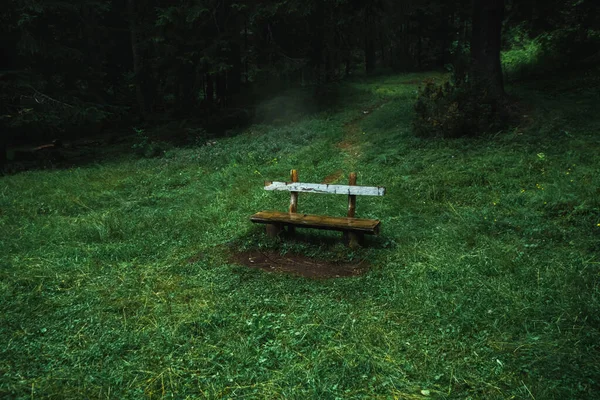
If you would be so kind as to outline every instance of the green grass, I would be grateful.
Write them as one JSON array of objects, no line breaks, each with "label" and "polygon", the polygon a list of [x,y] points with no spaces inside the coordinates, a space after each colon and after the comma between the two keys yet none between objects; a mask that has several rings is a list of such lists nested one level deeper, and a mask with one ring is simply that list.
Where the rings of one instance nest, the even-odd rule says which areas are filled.
[{"label": "green grass", "polygon": [[[296,398],[300,399],[373,398],[421,399],[594,398],[600,388],[600,160],[600,114],[598,92],[576,81],[531,83],[527,86],[508,88],[533,105],[527,122],[511,131],[480,139],[428,140],[414,138],[410,131],[411,106],[416,96],[416,83],[426,75],[401,75],[359,80],[338,86],[340,102],[330,111],[283,124],[253,126],[237,136],[220,139],[215,146],[170,150],[159,159],[124,158],[121,162],[62,171],[27,172],[0,178],[0,395],[4,398]],[[289,195],[262,191],[264,179],[286,179],[291,168],[298,168],[301,180],[318,182],[337,170],[358,172],[359,184],[387,186],[388,194],[382,198],[358,198],[357,216],[382,219],[382,234],[361,250],[349,251],[338,242],[269,242],[260,227],[249,223],[248,216],[261,209],[285,209]],[[231,251],[266,247],[284,252],[301,252],[320,259],[372,259],[371,271],[361,277],[319,281],[252,270],[228,262]],[[300,196],[300,211],[344,215],[346,202],[342,196]],[[337,146],[354,129],[359,157],[346,156]],[[308,231],[314,238],[337,235]]]}]

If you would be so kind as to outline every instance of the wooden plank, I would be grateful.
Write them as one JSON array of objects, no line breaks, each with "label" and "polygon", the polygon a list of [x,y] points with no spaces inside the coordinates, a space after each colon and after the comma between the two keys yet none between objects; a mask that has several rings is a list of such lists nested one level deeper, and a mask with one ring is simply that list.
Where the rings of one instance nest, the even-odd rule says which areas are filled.
[{"label": "wooden plank", "polygon": [[267,181],[264,188],[265,190],[276,191],[286,191],[311,193],[334,194],[357,195],[384,196],[386,189],[383,187],[359,186],[321,184],[293,182],[271,182]]},{"label": "wooden plank", "polygon": [[299,227],[320,229],[344,231],[353,231],[362,232],[368,234],[377,234],[379,231],[380,221],[376,220],[355,218],[312,215],[297,213],[290,213],[274,211],[262,211],[251,216],[251,221],[255,223],[263,223],[267,224],[280,223]]}]

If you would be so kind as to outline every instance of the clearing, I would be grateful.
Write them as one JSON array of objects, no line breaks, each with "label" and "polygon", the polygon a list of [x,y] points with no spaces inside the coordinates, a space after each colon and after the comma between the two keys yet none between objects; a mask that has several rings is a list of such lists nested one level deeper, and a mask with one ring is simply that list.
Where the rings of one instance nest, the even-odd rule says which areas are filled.
[{"label": "clearing", "polygon": [[[195,148],[170,149],[158,158],[129,157],[62,170],[30,171],[0,177],[0,398],[185,398],[420,399],[595,398],[600,391],[600,135],[600,90],[580,78],[522,83],[507,88],[531,105],[526,122],[513,130],[475,139],[424,140],[413,137],[410,127],[418,82],[439,74],[408,74],[359,79],[337,85],[342,101],[324,113],[308,114],[294,122],[254,125],[238,133]],[[299,169],[303,182],[347,182],[350,170],[357,171],[359,184],[387,186],[386,197],[359,199],[357,216],[382,219],[382,233],[354,251],[341,244],[338,232],[308,231],[296,240],[271,241],[248,218],[259,209],[286,209],[290,193],[264,193],[264,180],[286,180],[292,168]],[[330,196],[306,196],[301,199],[302,212],[345,215],[346,203]],[[280,101],[270,114],[286,109]]]}]

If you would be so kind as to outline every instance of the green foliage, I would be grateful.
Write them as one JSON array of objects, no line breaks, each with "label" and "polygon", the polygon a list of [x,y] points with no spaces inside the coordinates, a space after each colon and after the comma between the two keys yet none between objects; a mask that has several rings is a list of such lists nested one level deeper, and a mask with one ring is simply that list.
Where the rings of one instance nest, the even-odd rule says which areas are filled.
[{"label": "green foliage", "polygon": [[509,30],[506,36],[508,50],[502,52],[502,66],[505,77],[509,80],[516,80],[534,76],[538,76],[562,70],[569,66],[573,67],[579,64],[585,64],[600,52],[600,38],[597,31],[590,29],[586,31],[581,27],[566,27],[548,32],[544,32],[532,38],[526,27],[522,24]]},{"label": "green foliage", "polygon": [[549,35],[543,34],[535,38],[531,38],[524,25],[520,25],[508,31],[507,38],[509,46],[509,50],[502,52],[502,66],[505,77],[510,80],[518,79],[537,74],[542,74],[552,69],[557,69],[557,62],[566,60],[565,55],[560,53],[559,46],[553,41],[554,35]]},{"label": "green foliage", "polygon": [[209,136],[204,128],[193,127],[195,128],[190,127],[185,129],[186,131],[186,141],[194,146],[200,146],[205,144],[209,138]]},{"label": "green foliage", "polygon": [[116,107],[104,107],[97,105],[77,104],[73,105],[61,104],[53,104],[48,101],[43,104],[36,104],[32,106],[22,105],[13,109],[14,113],[4,114],[2,122],[9,132],[13,132],[11,136],[23,135],[31,142],[37,142],[54,138],[79,137],[84,130],[87,134],[99,132],[101,126],[108,121],[115,118]]},{"label": "green foliage", "polygon": [[147,158],[151,158],[159,156],[164,154],[166,148],[166,144],[162,142],[158,141],[151,140],[149,136],[146,134],[145,129],[139,128],[133,128],[134,132],[135,130],[136,142],[132,146],[132,148],[137,155]]},{"label": "green foliage", "polygon": [[484,133],[495,132],[504,128],[507,122],[507,117],[501,100],[492,98],[483,91],[475,88],[473,84],[466,82],[459,85],[453,84],[447,81],[439,85],[433,80],[427,80],[419,89],[416,102],[414,106],[415,116],[413,123],[413,132],[420,137],[431,137],[454,138],[462,136],[477,136]]},{"label": "green foliage", "polygon": [[470,43],[466,42],[454,41],[450,47],[449,51],[452,58],[452,63],[446,65],[445,68],[451,75],[451,83],[457,85],[463,84],[466,80],[469,66],[471,62],[471,56]]}]

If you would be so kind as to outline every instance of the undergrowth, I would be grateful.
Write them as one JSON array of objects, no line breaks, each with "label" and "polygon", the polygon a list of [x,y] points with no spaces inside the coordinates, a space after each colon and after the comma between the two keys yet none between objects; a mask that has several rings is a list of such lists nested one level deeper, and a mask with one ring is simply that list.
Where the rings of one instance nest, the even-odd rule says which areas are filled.
[{"label": "undergrowth", "polygon": [[[533,105],[521,126],[493,137],[434,141],[413,137],[410,124],[417,85],[426,75],[407,75],[358,80],[341,86],[344,102],[335,110],[284,124],[252,126],[237,136],[219,139],[211,146],[168,150],[159,158],[143,158],[67,170],[25,172],[0,179],[0,395],[4,398],[309,398],[494,399],[517,398],[594,398],[600,388],[599,330],[600,322],[600,183],[597,91],[574,91],[567,81],[560,88],[542,80],[520,88],[508,88]],[[382,219],[382,234],[350,253],[332,233],[305,232],[318,241],[269,241],[247,218],[262,209],[286,210],[289,194],[263,191],[264,180],[286,180],[291,168],[298,169],[301,181],[318,182],[338,170],[345,183],[351,168],[357,171],[359,184],[387,186],[385,198],[358,198],[357,216]],[[373,267],[362,277],[318,281],[248,269],[228,262],[231,252],[266,248],[331,260],[368,259]],[[343,196],[300,195],[299,212],[344,215],[346,206]],[[351,134],[355,154],[339,150]]]},{"label": "undergrowth", "polygon": [[523,24],[509,29],[506,33],[507,49],[501,55],[503,72],[506,79],[510,81],[515,81],[535,77],[543,77],[550,73],[563,72],[577,66],[585,68],[597,65],[600,52],[600,32],[591,28],[584,29],[577,25],[560,28],[533,37]]}]

